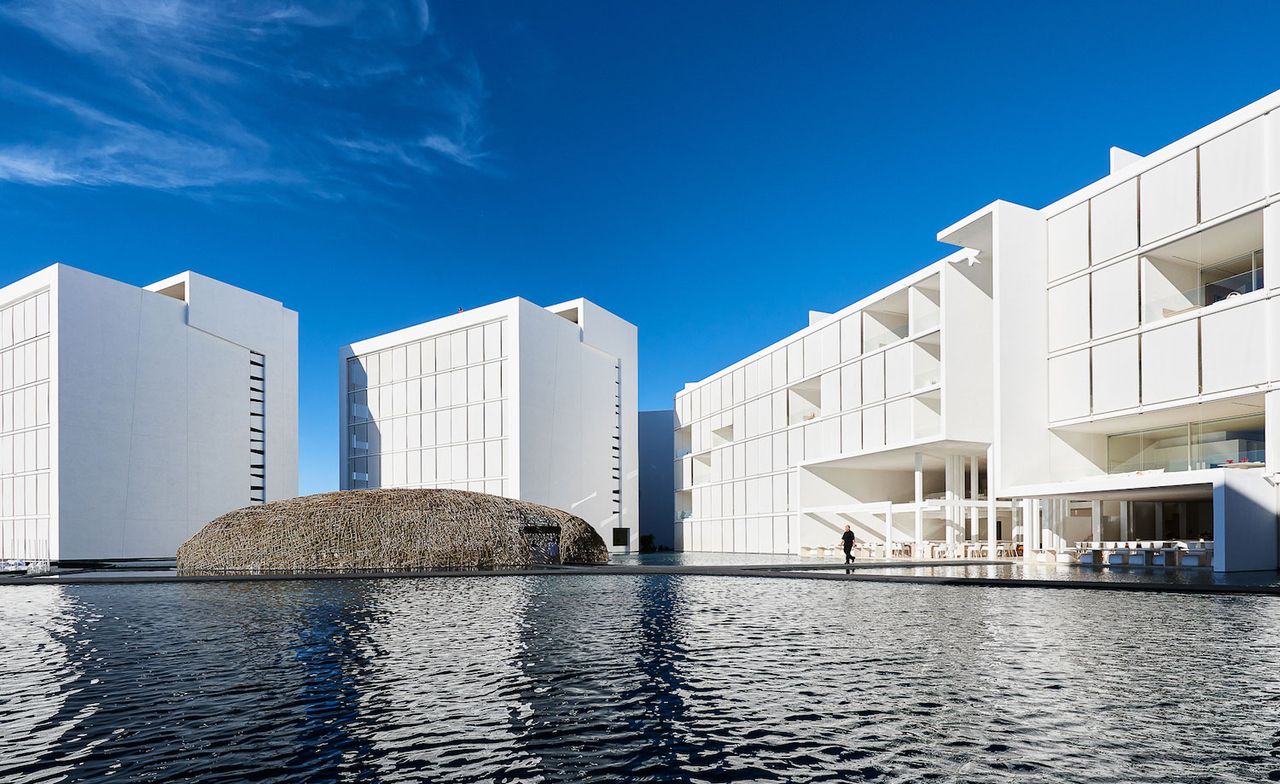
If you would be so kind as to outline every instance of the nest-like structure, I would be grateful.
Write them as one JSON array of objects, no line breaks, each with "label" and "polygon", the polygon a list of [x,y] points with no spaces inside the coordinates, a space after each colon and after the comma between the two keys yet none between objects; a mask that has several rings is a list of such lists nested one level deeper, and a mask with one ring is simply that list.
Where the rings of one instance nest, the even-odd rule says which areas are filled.
[{"label": "nest-like structure", "polygon": [[519,566],[552,563],[604,563],[609,555],[602,538],[582,519],[554,508],[488,494],[446,489],[376,489],[318,494],[241,508],[214,519],[177,550],[177,568],[188,572],[335,571],[368,570],[392,571],[452,568]]}]

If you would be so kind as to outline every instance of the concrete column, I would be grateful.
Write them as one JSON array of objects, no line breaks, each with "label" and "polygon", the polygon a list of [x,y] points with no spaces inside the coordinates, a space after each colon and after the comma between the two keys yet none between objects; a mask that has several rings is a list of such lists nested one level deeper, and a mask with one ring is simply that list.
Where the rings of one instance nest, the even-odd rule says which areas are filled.
[{"label": "concrete column", "polygon": [[998,539],[997,535],[998,521],[995,492],[996,484],[994,480],[994,447],[988,447],[987,454],[987,485],[988,555],[989,559],[994,559]]},{"label": "concrete column", "polygon": [[923,453],[917,451],[914,455],[914,501],[916,505],[914,515],[914,535],[916,544],[920,546],[923,542],[924,527],[923,516],[923,507],[924,496],[923,487]]},{"label": "concrete column", "polygon": [[1130,534],[1131,501],[1120,501],[1120,540],[1125,541],[1129,540]]},{"label": "concrete column", "polygon": [[1045,498],[1040,500],[1041,513],[1039,525],[1037,527],[1037,549],[1043,549],[1049,547],[1053,540],[1053,525],[1056,514],[1056,499]]},{"label": "concrete column", "polygon": [[1155,538],[1159,540],[1164,538],[1164,502],[1157,502],[1154,504],[1155,510]]},{"label": "concrete column", "polygon": [[1095,543],[1100,541],[1102,536],[1102,506],[1103,502],[1099,500],[1091,501],[1091,538]]},{"label": "concrete column", "polygon": [[946,540],[946,549],[949,557],[954,556],[956,511],[953,504],[956,498],[955,456],[948,455],[944,459],[944,480],[945,484],[944,497],[945,504],[944,513]]},{"label": "concrete column", "polygon": [[1266,476],[1255,475],[1251,472],[1227,470],[1220,472],[1221,478],[1213,484],[1213,568],[1215,572],[1264,570],[1272,571],[1278,568],[1277,547],[1277,491]]},{"label": "concrete column", "polygon": [[[969,458],[969,497],[971,501],[977,502],[979,494],[979,459],[975,456]],[[970,508],[969,518],[970,522],[969,541],[978,542],[980,537],[979,524],[979,509],[976,504]]]},{"label": "concrete column", "polygon": [[1044,503],[1042,499],[1033,498],[1028,500],[1027,519],[1025,524],[1027,544],[1024,548],[1024,556],[1029,559],[1034,557],[1032,551],[1040,549],[1042,532]]},{"label": "concrete column", "polygon": [[892,504],[890,503],[886,505],[885,516],[885,558],[891,557],[893,540],[892,521],[893,523]]},{"label": "concrete column", "polygon": [[1033,509],[1034,505],[1034,499],[1027,498],[1022,500],[1020,507],[1020,530],[1021,535],[1020,539],[1024,549],[1024,555],[1033,545],[1033,538],[1032,531],[1034,527]]}]

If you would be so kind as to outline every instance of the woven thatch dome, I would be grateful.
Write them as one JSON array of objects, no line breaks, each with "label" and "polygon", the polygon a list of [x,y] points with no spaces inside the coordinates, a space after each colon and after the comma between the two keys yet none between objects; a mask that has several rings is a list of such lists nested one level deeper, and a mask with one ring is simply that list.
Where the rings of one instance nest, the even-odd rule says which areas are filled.
[{"label": "woven thatch dome", "polygon": [[537,563],[598,563],[608,561],[607,549],[599,535],[582,519],[554,508],[482,493],[439,489],[380,489],[319,494],[242,508],[214,519],[178,549],[177,568],[192,571],[243,571],[404,570],[455,567],[516,566]]}]

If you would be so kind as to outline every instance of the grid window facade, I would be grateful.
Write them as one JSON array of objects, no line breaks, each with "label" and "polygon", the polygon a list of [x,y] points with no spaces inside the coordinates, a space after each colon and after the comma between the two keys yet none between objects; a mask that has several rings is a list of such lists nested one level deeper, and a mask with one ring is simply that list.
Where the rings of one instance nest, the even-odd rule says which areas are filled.
[{"label": "grid window facade", "polygon": [[[675,398],[677,514],[682,545],[685,550],[789,553],[799,531],[798,463],[904,445],[940,435],[940,418],[929,415],[940,402],[940,344],[942,303],[939,274],[925,276],[861,310],[843,313],[679,393]],[[886,421],[896,425],[892,433],[886,432]]]},{"label": "grid window facade", "polygon": [[47,290],[0,309],[0,559],[48,560],[49,556],[51,473],[50,465],[51,411],[50,386],[51,372],[51,339],[50,296]]},{"label": "grid window facade", "polygon": [[347,478],[350,488],[409,487],[450,488],[504,495],[508,493],[507,468],[509,450],[508,415],[508,345],[506,319],[502,319],[352,357],[348,362],[348,426]]}]

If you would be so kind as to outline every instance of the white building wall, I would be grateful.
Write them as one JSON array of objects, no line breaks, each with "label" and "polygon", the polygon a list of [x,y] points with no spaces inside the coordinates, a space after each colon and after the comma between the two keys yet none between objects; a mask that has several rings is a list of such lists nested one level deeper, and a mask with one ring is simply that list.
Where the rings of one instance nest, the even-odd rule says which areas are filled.
[{"label": "white building wall", "polygon": [[[267,444],[266,495],[269,500],[293,497],[298,493],[298,451],[297,440],[298,418],[298,312],[283,307],[278,302],[189,271],[177,277],[185,283],[188,325],[198,331],[266,356],[266,396]],[[153,291],[166,285],[164,281],[147,288]]]},{"label": "white building wall", "polygon": [[56,456],[54,410],[56,345],[52,320],[55,313],[53,275],[47,270],[0,291],[0,381],[0,555],[11,554],[18,557],[51,558],[57,553],[56,498],[54,491]]},{"label": "white building wall", "polygon": [[[178,546],[213,517],[251,502],[250,350],[262,351],[275,375],[272,391],[285,410],[267,415],[268,500],[296,495],[296,315],[277,303],[187,272],[160,284],[169,294],[146,290],[58,264],[0,291],[0,302],[23,304],[34,293],[41,337],[31,340],[24,325],[6,334],[24,338],[12,351],[35,345],[37,384],[28,373],[8,376],[24,399],[36,390],[32,417],[14,418],[8,463],[0,433],[0,509],[10,509],[9,528],[21,513],[37,521],[37,545],[21,544],[17,535],[0,532],[0,557],[37,558],[66,561],[173,557]],[[254,340],[248,347],[189,324],[187,298],[201,307],[219,304],[201,299],[202,291],[221,289],[222,305],[249,300],[264,318],[240,312],[238,338]],[[35,449],[28,461],[25,447],[28,432],[35,433]],[[0,386],[4,380],[5,360],[0,346]],[[9,483],[3,475],[5,466],[16,470]],[[0,310],[0,333],[5,333],[5,308]],[[4,417],[4,398],[0,393],[0,418]],[[29,495],[36,501],[28,516]]]},{"label": "white building wall", "polygon": [[[1114,173],[1034,214],[1027,228],[997,218],[989,240],[996,272],[995,323],[997,395],[996,456],[997,494],[1008,497],[1086,493],[1095,485],[1118,499],[1126,488],[1147,497],[1177,483],[1178,472],[1193,468],[1215,472],[1215,517],[1221,546],[1237,550],[1243,541],[1256,552],[1274,552],[1274,516],[1259,524],[1273,503],[1261,504],[1249,475],[1264,469],[1216,468],[1254,459],[1247,433],[1274,402],[1277,381],[1274,286],[1274,262],[1264,262],[1280,218],[1270,201],[1280,186],[1276,181],[1278,93],[1145,157],[1134,157]],[[1214,557],[1217,568],[1236,569],[1250,558],[1221,552]],[[1274,473],[1275,425],[1267,416],[1267,470]],[[1224,262],[1231,275],[1241,263],[1246,271],[1217,285]],[[1139,442],[1143,444],[1136,460],[1117,459]],[[1045,333],[1037,335],[1035,311],[1043,306]],[[1266,284],[1247,283],[1250,254],[1255,272]],[[1201,429],[1222,442],[1199,443]],[[971,237],[940,237],[966,246]],[[1035,238],[1035,225],[1044,226],[1044,240]],[[1189,433],[1184,450],[1176,434]]]},{"label": "white building wall", "polygon": [[[889,452],[905,453],[908,467],[912,448],[930,449],[958,437],[980,441],[982,453],[991,437],[990,358],[990,270],[959,252],[842,310],[810,321],[810,326],[697,383],[688,384],[676,397],[677,532],[683,549],[730,552],[798,553],[802,547],[830,545],[845,521],[856,520],[870,531],[874,512],[819,513],[815,509],[830,505],[856,506],[909,499],[914,482],[913,469],[851,472],[848,461]],[[963,397],[948,395],[952,385],[966,391]]]},{"label": "white building wall", "polygon": [[510,474],[510,399],[515,377],[512,367],[514,303],[501,303],[432,322],[430,329],[413,328],[355,345],[342,364],[347,391],[343,395],[343,450],[341,486],[346,489],[369,487],[442,487],[505,495],[515,494]]},{"label": "white building wall", "polygon": [[341,487],[446,487],[504,495],[567,510],[590,522],[609,544],[616,528],[626,528],[626,543],[615,550],[638,549],[636,328],[588,301],[577,300],[547,309],[516,298],[355,343],[340,352]]},{"label": "white building wall", "polygon": [[[973,268],[946,264],[941,277],[942,314],[938,436],[971,445],[994,438],[986,479],[993,494],[1002,499],[1041,498],[1024,509],[1045,518],[1024,525],[1029,551],[1082,529],[1059,501],[1094,486],[1112,503],[1130,490],[1148,498],[1180,485],[1179,471],[1205,471],[1179,491],[1183,500],[1216,486],[1218,537],[1236,553],[1217,553],[1214,564],[1223,569],[1277,562],[1274,513],[1251,478],[1280,474],[1275,412],[1280,410],[1280,252],[1271,247],[1280,232],[1280,92],[1148,155],[1112,154],[1113,173],[1039,211],[998,201],[939,233],[939,239],[962,247],[991,283],[974,287]],[[916,282],[932,268],[831,317],[811,316],[811,327],[678,393],[675,473],[678,532],[684,549],[741,550],[742,519],[782,519],[794,545],[796,514],[831,528],[862,515],[872,527],[889,518],[868,505],[901,499],[900,472],[881,473],[906,449],[922,445],[921,421],[933,422],[918,383],[916,306],[928,304]],[[765,452],[772,458],[769,506],[753,480]],[[817,331],[837,322],[834,367]],[[1256,441],[1265,413],[1265,468]],[[1124,449],[1138,449],[1138,472],[1123,454]],[[1186,432],[1186,457],[1179,458],[1179,432]],[[905,290],[906,308],[895,302],[893,289]],[[753,438],[769,443],[767,451],[753,448]]]}]

